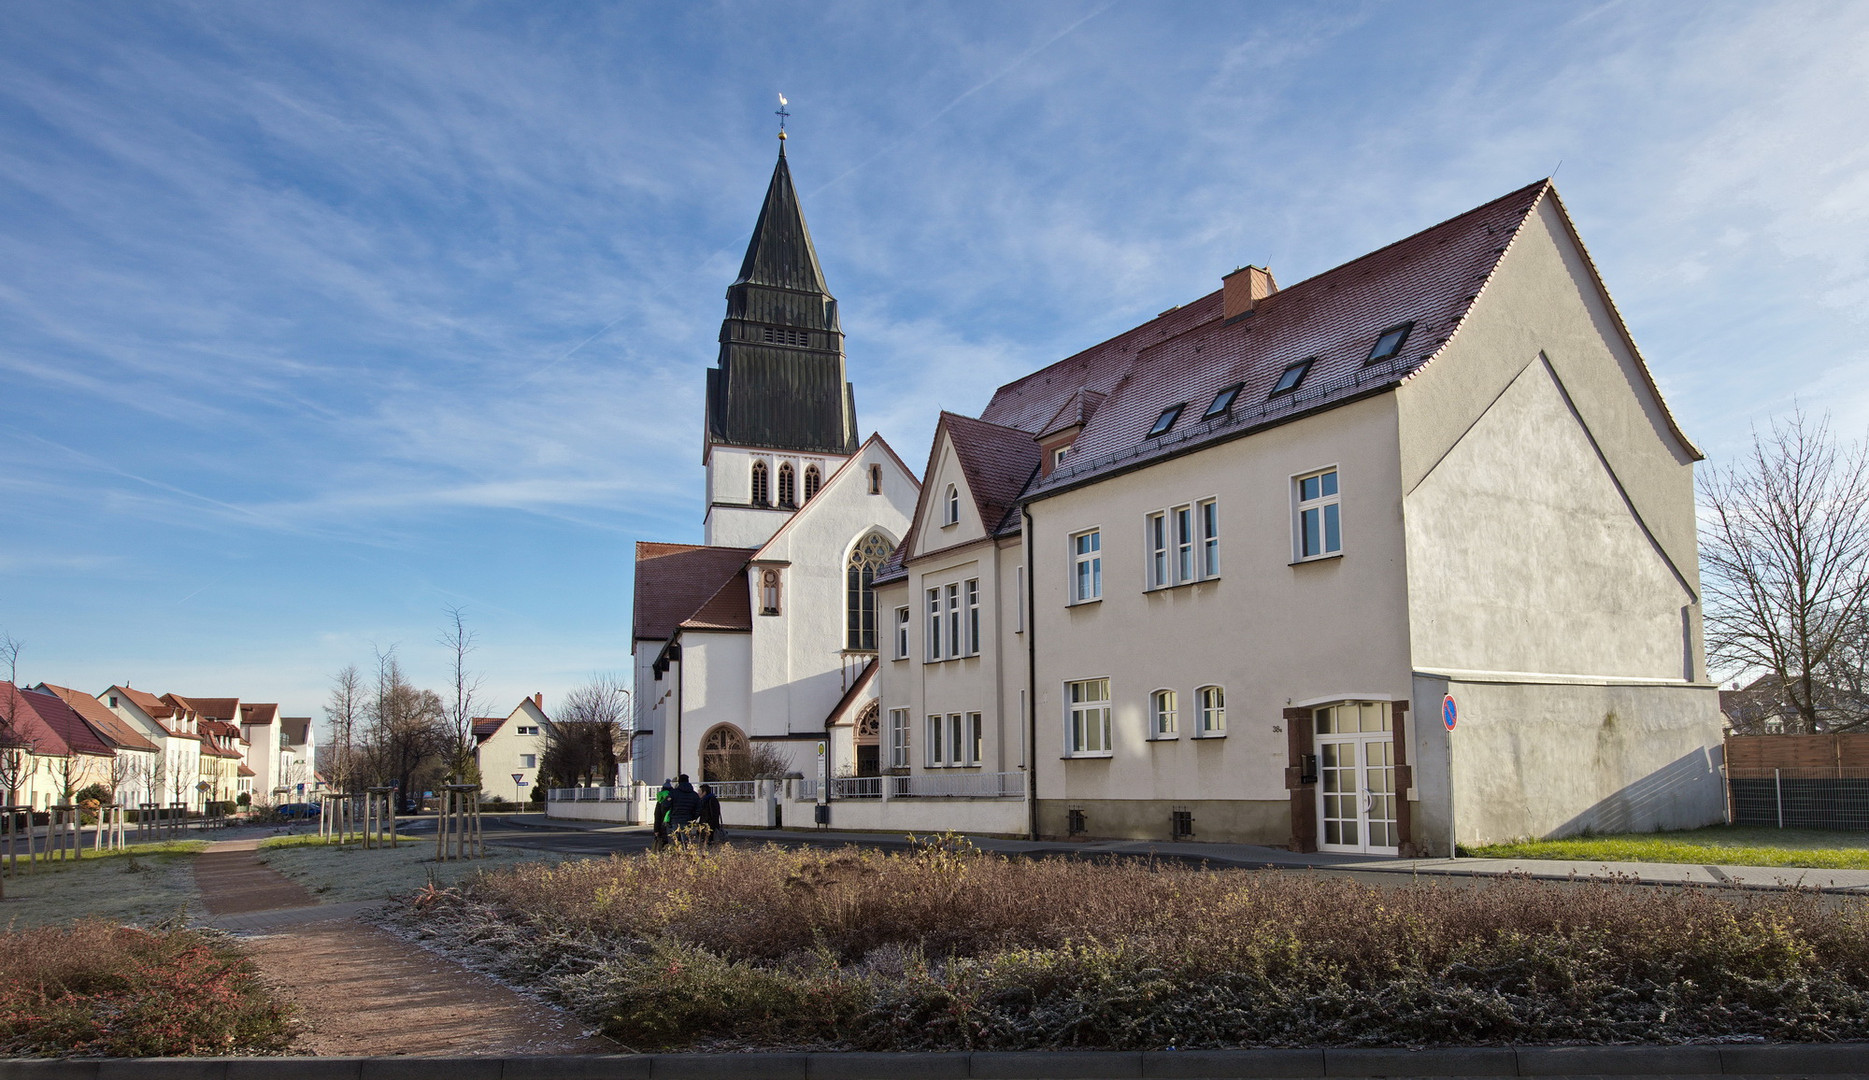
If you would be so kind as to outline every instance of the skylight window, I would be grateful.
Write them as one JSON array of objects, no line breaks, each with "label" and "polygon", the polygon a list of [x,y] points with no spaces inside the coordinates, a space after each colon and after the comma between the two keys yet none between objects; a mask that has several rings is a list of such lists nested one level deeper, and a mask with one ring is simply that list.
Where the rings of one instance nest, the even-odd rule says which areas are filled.
[{"label": "skylight window", "polygon": [[1243,384],[1234,384],[1217,392],[1211,403],[1203,415],[1202,420],[1208,420],[1228,413]]},{"label": "skylight window", "polygon": [[1391,358],[1399,353],[1413,326],[1413,322],[1407,322],[1384,331],[1374,345],[1368,358],[1368,362],[1374,362]]},{"label": "skylight window", "polygon": [[1309,358],[1295,363],[1285,368],[1271,392],[1270,396],[1277,396],[1295,391],[1302,382],[1315,358]]},{"label": "skylight window", "polygon": [[1186,403],[1180,403],[1164,409],[1148,432],[1145,438],[1157,438],[1170,430],[1178,418]]}]

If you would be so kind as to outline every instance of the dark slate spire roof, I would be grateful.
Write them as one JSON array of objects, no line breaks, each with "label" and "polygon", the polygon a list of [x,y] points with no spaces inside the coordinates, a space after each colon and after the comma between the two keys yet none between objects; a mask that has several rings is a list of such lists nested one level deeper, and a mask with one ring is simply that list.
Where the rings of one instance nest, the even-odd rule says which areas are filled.
[{"label": "dark slate spire roof", "polygon": [[721,328],[718,366],[707,373],[707,447],[717,444],[805,452],[852,454],[858,446],[853,390],[846,378],[842,335],[835,299],[829,294],[782,148],[737,280],[727,290],[727,313]]}]

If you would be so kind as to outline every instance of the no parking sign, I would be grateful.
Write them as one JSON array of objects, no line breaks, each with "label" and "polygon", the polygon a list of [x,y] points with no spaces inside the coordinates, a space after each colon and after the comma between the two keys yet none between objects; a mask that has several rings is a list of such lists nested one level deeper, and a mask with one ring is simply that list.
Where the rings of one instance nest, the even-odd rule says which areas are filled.
[{"label": "no parking sign", "polygon": [[1443,700],[1443,721],[1447,730],[1451,731],[1455,728],[1458,717],[1458,712],[1455,700],[1451,694],[1446,694]]}]

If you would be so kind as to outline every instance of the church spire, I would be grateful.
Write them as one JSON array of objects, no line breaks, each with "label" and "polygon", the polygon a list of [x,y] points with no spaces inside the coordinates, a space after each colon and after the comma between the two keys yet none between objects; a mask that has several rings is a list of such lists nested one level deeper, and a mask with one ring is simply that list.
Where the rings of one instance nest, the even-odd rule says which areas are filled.
[{"label": "church spire", "polygon": [[707,448],[723,445],[837,455],[854,453],[858,445],[853,390],[846,379],[843,340],[835,299],[830,295],[797,195],[781,141],[780,152],[738,276],[727,291],[727,312],[721,328],[718,366],[707,373]]}]

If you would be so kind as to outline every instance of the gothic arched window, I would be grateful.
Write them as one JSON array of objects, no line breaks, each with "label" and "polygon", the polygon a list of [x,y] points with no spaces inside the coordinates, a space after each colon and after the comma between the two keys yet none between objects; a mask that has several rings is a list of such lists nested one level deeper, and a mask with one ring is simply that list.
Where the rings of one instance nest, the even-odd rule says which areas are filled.
[{"label": "gothic arched window", "polygon": [[796,479],[793,467],[790,463],[782,463],[779,469],[778,478],[778,497],[780,506],[786,508],[792,508],[797,505],[796,496]]},{"label": "gothic arched window", "polygon": [[821,474],[819,468],[815,465],[809,465],[805,470],[803,497],[808,502],[819,490],[821,486]]},{"label": "gothic arched window", "polygon": [[890,558],[894,546],[880,534],[870,533],[855,545],[848,560],[846,578],[847,650],[876,651],[877,631],[876,602],[873,583],[877,570]]},{"label": "gothic arched window", "polygon": [[701,748],[701,780],[708,781],[755,779],[750,775],[751,757],[747,741],[741,730],[731,724],[718,724],[704,735]]},{"label": "gothic arched window", "polygon": [[769,475],[766,463],[762,461],[757,461],[753,464],[751,494],[751,503],[755,506],[770,506],[770,501]]}]

